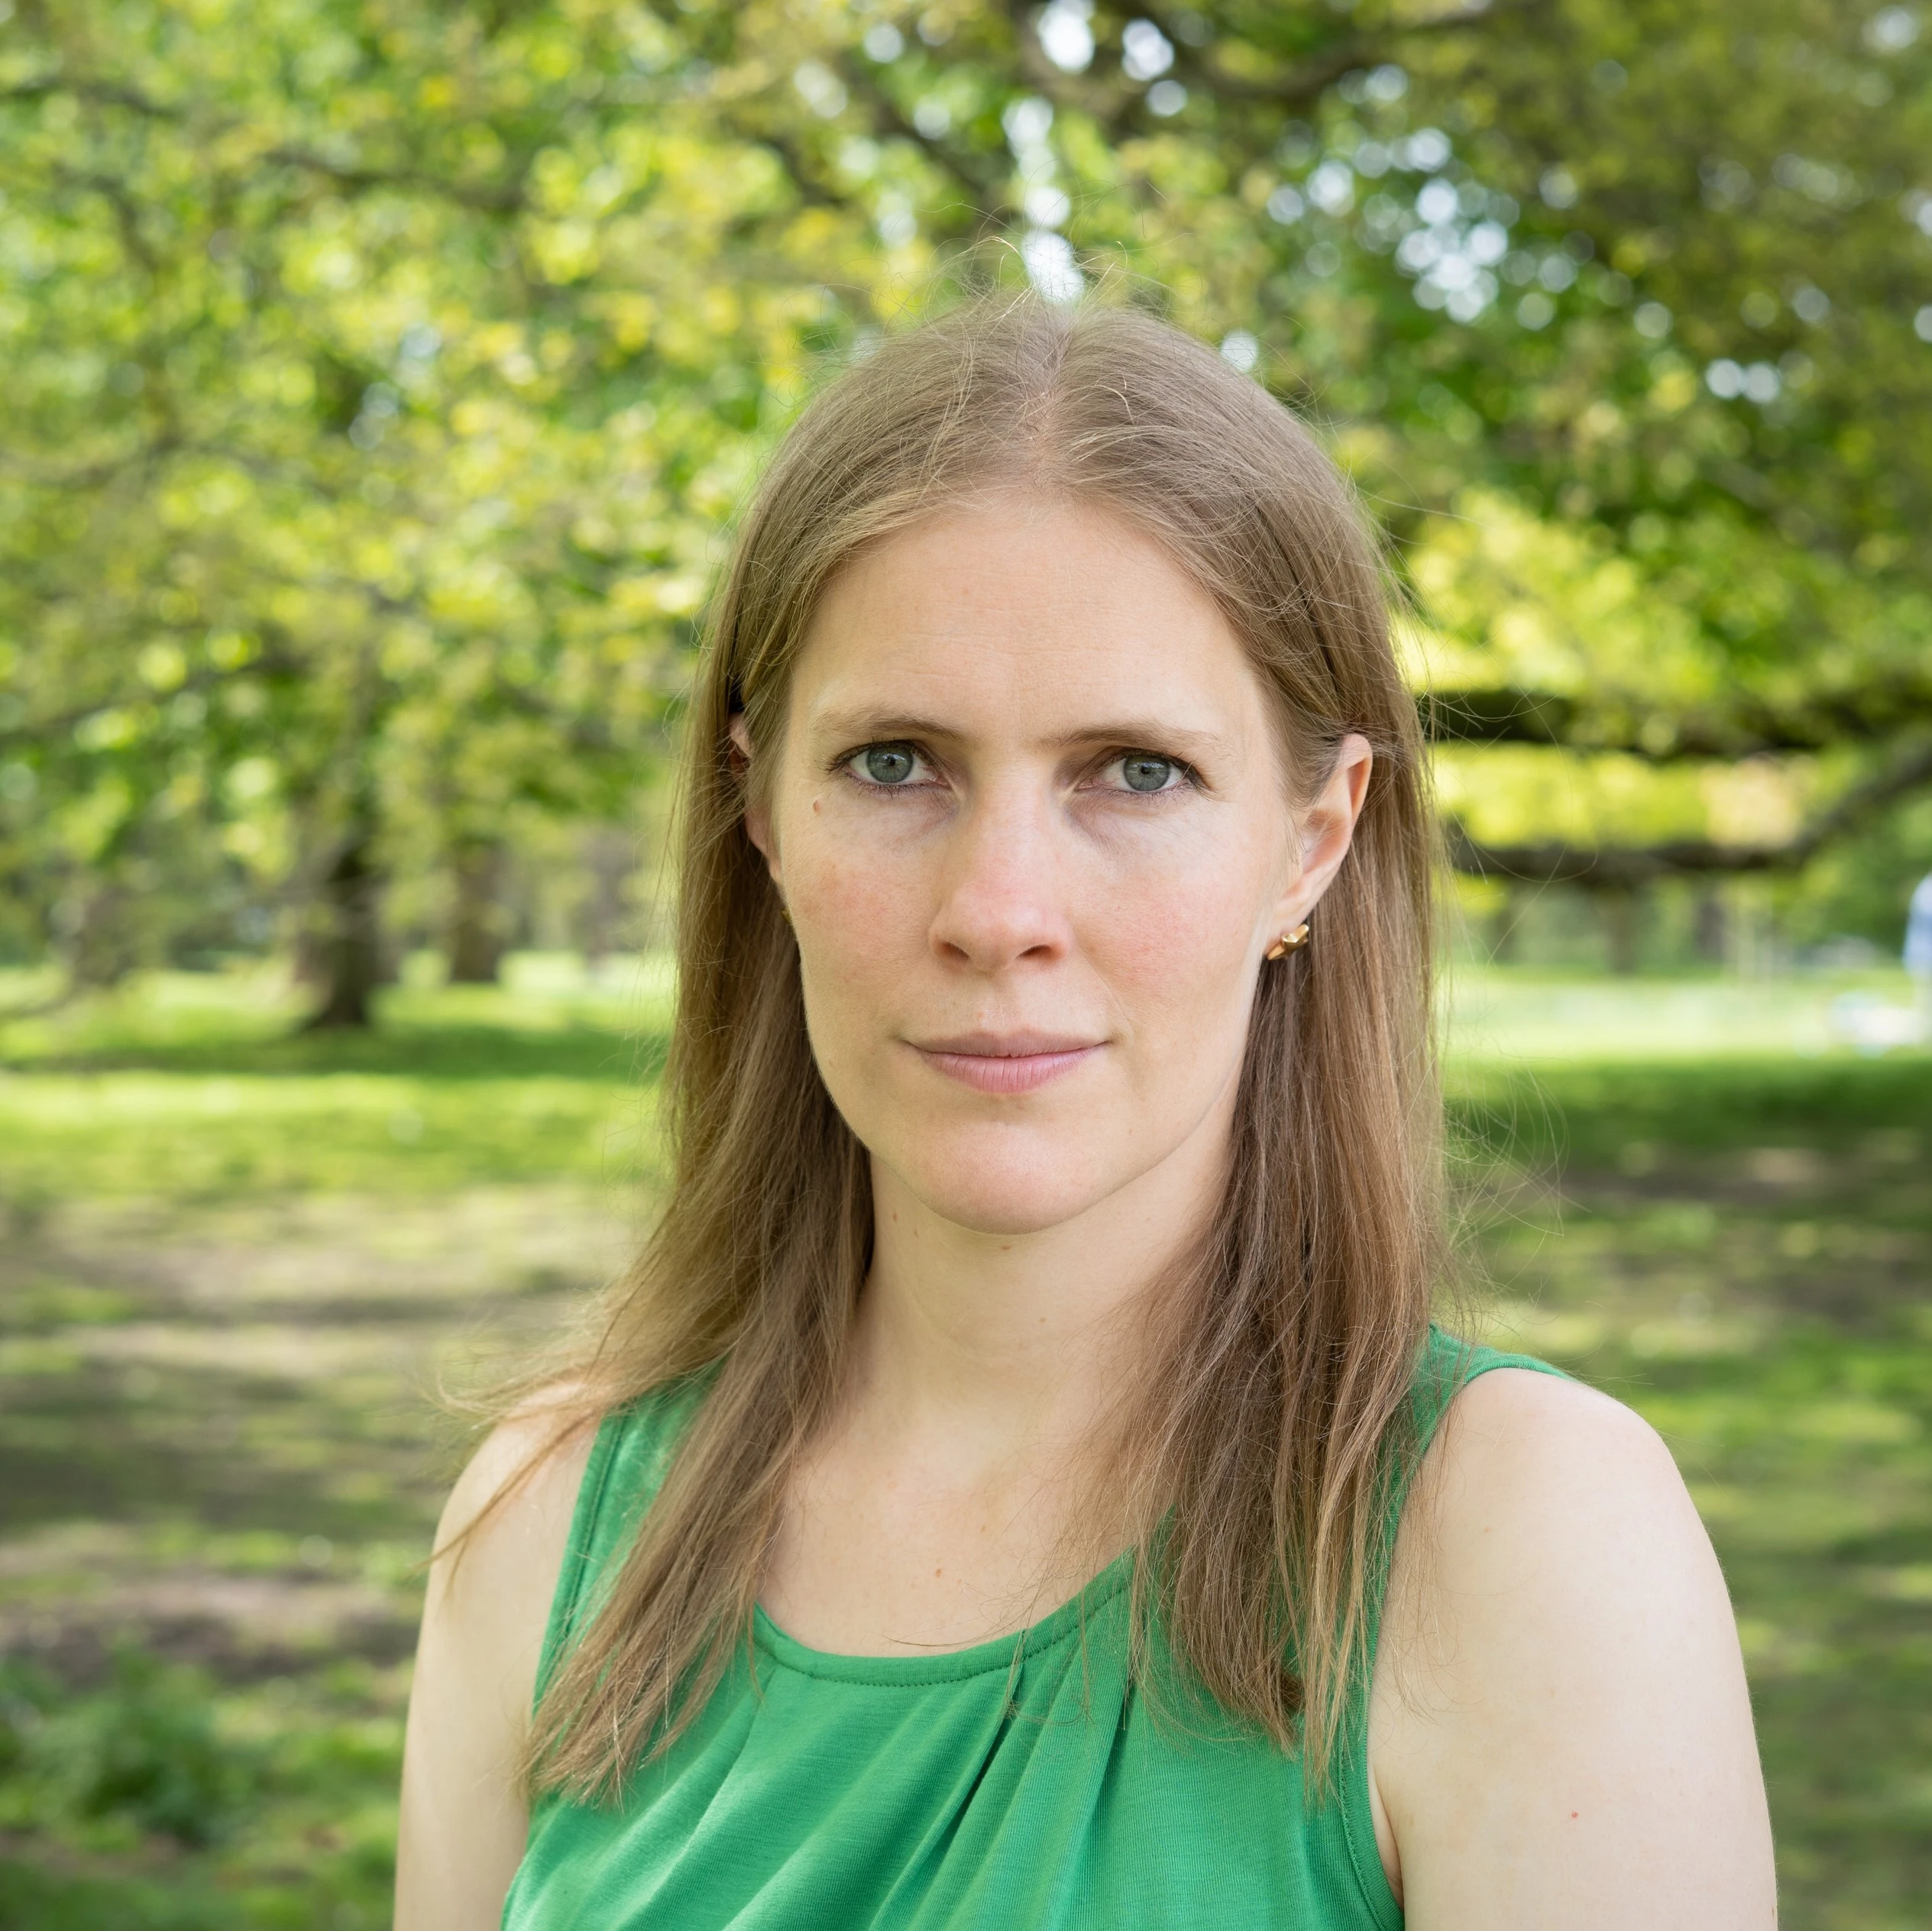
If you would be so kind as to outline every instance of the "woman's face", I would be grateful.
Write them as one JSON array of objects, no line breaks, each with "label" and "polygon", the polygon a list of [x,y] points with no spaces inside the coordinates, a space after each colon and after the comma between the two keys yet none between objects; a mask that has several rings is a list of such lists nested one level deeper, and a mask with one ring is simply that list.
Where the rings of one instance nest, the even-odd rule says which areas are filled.
[{"label": "woman's face", "polygon": [[1343,856],[1368,771],[1367,746],[1353,738],[1312,804],[1296,813],[1261,683],[1218,605],[1150,539],[1096,507],[1018,495],[935,517],[862,555],[829,588],[794,668],[782,744],[749,822],[794,922],[811,1044],[830,1095],[859,1140],[916,1201],[953,1223],[989,1234],[1018,1234],[1063,1224],[1172,1161],[1219,1174],[1257,978],[1267,946],[1305,915]]}]

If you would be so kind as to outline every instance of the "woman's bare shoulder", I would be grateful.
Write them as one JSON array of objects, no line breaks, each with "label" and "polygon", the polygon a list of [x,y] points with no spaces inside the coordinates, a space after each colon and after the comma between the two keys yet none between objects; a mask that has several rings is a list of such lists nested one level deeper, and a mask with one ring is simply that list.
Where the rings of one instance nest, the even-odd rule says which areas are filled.
[{"label": "woman's bare shoulder", "polygon": [[438,1526],[434,1561],[439,1565],[471,1551],[537,1535],[556,1538],[559,1561],[577,1492],[595,1435],[598,1415],[587,1407],[583,1389],[577,1383],[560,1383],[531,1394],[503,1416],[481,1441],[454,1484]]},{"label": "woman's bare shoulder", "polygon": [[596,1420],[578,1388],[558,1386],[528,1399],[498,1424],[479,1445],[455,1485],[437,1528],[412,1690],[405,1751],[396,1921],[403,1931],[438,1931],[494,1921],[523,1849],[526,1816],[520,1774],[541,1647]]},{"label": "woman's bare shoulder", "polygon": [[[1455,1397],[1426,1460],[1416,1496],[1437,1531],[1460,1541],[1471,1530],[1500,1526],[1487,1519],[1499,1510],[1531,1539],[1570,1535],[1585,1528],[1592,1512],[1634,1507],[1695,1522],[1695,1514],[1669,1451],[1654,1428],[1627,1405],[1573,1379],[1523,1368],[1497,1368],[1469,1382]],[[1468,1553],[1481,1559],[1487,1546],[1481,1535]]]},{"label": "woman's bare shoulder", "polygon": [[[1471,1381],[1458,1392],[1423,1461],[1403,1515],[1390,1582],[1388,1658],[1411,1703],[1437,1700],[1431,1686],[1498,1667],[1513,1675],[1542,1666],[1580,1681],[1603,1660],[1591,1640],[1619,1619],[1648,1619],[1663,1601],[1693,1599],[1730,1622],[1723,1583],[1694,1506],[1667,1446],[1652,1427],[1627,1406],[1578,1382],[1528,1370],[1498,1368]],[[1654,1632],[1668,1651],[1671,1631],[1662,1625]]]},{"label": "woman's bare shoulder", "polygon": [[526,1710],[581,1482],[596,1431],[596,1418],[574,1386],[563,1385],[533,1394],[500,1420],[479,1444],[452,1488],[438,1525],[425,1610],[424,1643],[439,1641],[456,1651],[467,1669],[493,1677],[501,1672],[521,1693],[518,1707]]},{"label": "woman's bare shoulder", "polygon": [[[1740,1654],[1723,1578],[1688,1492],[1662,1439],[1628,1407],[1578,1383],[1529,1370],[1497,1369],[1461,1391],[1424,1461],[1399,1535],[1371,1722],[1375,1796],[1393,1835],[1413,1920],[1438,1925],[1763,1926],[1773,1922],[1769,1831]],[[1507,1869],[1517,1902],[1500,1910],[1495,1874]]]}]

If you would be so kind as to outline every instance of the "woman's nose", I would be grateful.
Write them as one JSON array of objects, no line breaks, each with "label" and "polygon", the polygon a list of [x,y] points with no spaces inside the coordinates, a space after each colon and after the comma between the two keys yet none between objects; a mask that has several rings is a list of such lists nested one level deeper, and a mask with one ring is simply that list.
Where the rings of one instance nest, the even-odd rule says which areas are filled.
[{"label": "woman's nose", "polygon": [[1026,788],[1014,786],[984,791],[958,817],[948,835],[938,907],[930,930],[930,943],[941,960],[987,973],[998,972],[1021,962],[1046,963],[1065,956],[1071,945],[1071,926],[1061,894],[1059,857],[1049,804]]}]

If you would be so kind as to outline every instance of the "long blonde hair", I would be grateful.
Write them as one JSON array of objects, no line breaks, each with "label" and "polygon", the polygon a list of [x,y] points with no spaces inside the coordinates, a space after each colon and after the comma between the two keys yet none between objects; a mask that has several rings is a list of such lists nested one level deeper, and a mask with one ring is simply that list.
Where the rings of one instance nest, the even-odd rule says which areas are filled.
[{"label": "long blonde hair", "polygon": [[666,1082],[670,1185],[661,1221],[614,1295],[567,1409],[578,1425],[702,1369],[715,1376],[626,1561],[540,1697],[528,1758],[536,1787],[606,1795],[696,1711],[746,1636],[790,1473],[839,1390],[872,1231],[869,1159],[828,1096],[808,1046],[796,953],[774,888],[745,831],[746,785],[728,732],[742,710],[758,767],[778,737],[791,668],[826,584],[862,547],[986,488],[1021,487],[1101,504],[1152,534],[1218,599],[1275,700],[1290,772],[1319,783],[1345,733],[1365,734],[1376,758],[1351,850],[1316,915],[1315,943],[1263,972],[1251,1016],[1225,1198],[1164,1305],[1157,1363],[1126,1414],[1116,1476],[1128,1519],[1149,1524],[1135,1549],[1134,1667],[1149,1670],[1150,1625],[1185,1677],[1303,1762],[1318,1786],[1368,1668],[1393,1487],[1406,1466],[1410,1393],[1439,1260],[1439,1109],[1430,1037],[1432,834],[1415,707],[1391,653],[1378,561],[1347,485],[1291,413],[1201,344],[1145,315],[1097,306],[1066,312],[1029,297],[979,305],[888,341],[817,399],[784,443],[748,513],[716,601],[690,714],[680,821],[677,1006]]}]

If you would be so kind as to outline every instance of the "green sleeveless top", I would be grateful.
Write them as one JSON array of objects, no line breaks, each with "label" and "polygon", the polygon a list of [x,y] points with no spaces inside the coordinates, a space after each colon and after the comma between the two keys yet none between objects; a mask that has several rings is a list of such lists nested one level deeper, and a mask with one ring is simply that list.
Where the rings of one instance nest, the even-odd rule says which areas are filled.
[{"label": "green sleeveless top", "polygon": [[[827,1654],[791,1639],[763,1613],[706,1706],[667,1751],[633,1774],[620,1804],[599,1806],[549,1797],[534,1809],[526,1854],[505,1901],[503,1931],[1397,1931],[1403,1916],[1387,1884],[1374,1840],[1367,1781],[1365,1684],[1340,1746],[1328,1799],[1306,1802],[1299,1760],[1233,1721],[1177,1720],[1178,1699],[1157,1714],[1128,1679],[1127,1638],[1131,1557],[1123,1555],[1072,1601],[1025,1631],[955,1652],[878,1657]],[[634,1535],[704,1384],[685,1383],[610,1416],[601,1428],[585,1470],[539,1668],[541,1687]],[[1493,1368],[1546,1364],[1460,1343],[1432,1330],[1416,1379],[1417,1417],[1426,1441],[1461,1385]]]}]

